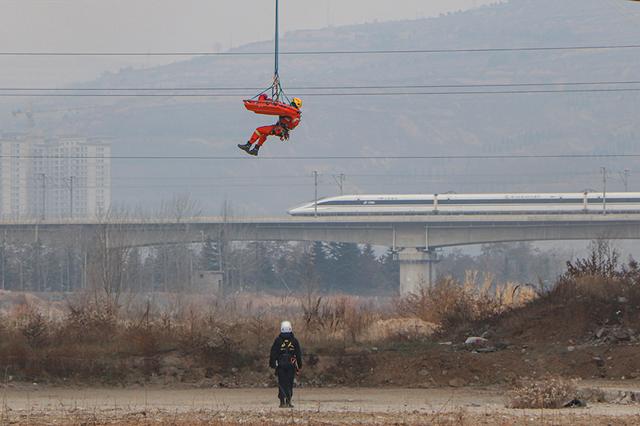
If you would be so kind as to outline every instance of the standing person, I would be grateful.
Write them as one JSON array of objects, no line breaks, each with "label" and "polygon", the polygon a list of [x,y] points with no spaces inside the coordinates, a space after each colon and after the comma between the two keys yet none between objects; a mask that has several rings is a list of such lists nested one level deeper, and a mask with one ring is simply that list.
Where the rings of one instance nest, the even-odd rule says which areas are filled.
[{"label": "standing person", "polygon": [[291,402],[293,394],[294,379],[296,375],[302,367],[302,351],[299,342],[294,336],[291,323],[288,320],[281,323],[280,333],[273,343],[270,353],[269,367],[275,369],[275,373],[278,379],[278,386],[279,388],[278,397],[280,401],[280,408],[294,408]]}]

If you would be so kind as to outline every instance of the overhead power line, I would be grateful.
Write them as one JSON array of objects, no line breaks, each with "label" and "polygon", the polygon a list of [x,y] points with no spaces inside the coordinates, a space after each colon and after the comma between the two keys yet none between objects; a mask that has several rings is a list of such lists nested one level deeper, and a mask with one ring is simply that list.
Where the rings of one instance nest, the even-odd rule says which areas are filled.
[{"label": "overhead power line", "polygon": [[[307,97],[324,97],[331,96],[354,97],[399,96],[441,96],[464,95],[506,95],[529,94],[556,94],[579,93],[606,93],[629,92],[639,92],[640,88],[624,88],[576,89],[542,90],[517,90],[473,91],[462,91],[402,92],[346,92],[324,93],[315,92],[305,93],[297,93],[296,96]],[[235,94],[205,93],[36,93],[32,92],[26,93],[0,93],[0,97],[40,97],[69,98],[73,97],[84,98],[157,98],[161,97],[168,98],[227,98],[248,97],[252,94],[242,93]]]},{"label": "overhead power line", "polygon": [[[534,173],[528,172],[479,173],[404,173],[356,173],[342,174],[347,178],[398,178],[421,179],[425,180],[449,178],[452,176],[462,176],[466,178],[472,177],[476,178],[495,177],[531,177],[535,178],[544,177],[550,178],[569,177],[600,176],[600,170],[591,170],[589,171],[561,172],[555,172],[551,174],[547,172]],[[255,181],[256,179],[263,180],[287,180],[291,179],[304,180],[312,180],[314,175],[302,174],[290,174],[288,175],[251,175],[243,176],[221,175],[197,176],[163,176],[157,175],[135,176],[113,176],[111,180],[126,181],[207,181],[213,180],[218,181],[231,180],[235,181],[242,180],[246,180]],[[628,171],[636,173],[640,171],[635,169],[624,169]],[[321,174],[319,176],[341,176],[331,173],[325,175]]]},{"label": "overhead power line", "polygon": [[[395,89],[421,89],[454,88],[529,87],[587,86],[618,85],[636,85],[640,84],[640,80],[633,80],[629,81],[604,81],[582,82],[562,82],[540,83],[492,83],[470,84],[426,84],[422,85],[418,84],[412,85],[345,85],[323,86],[293,86],[286,88],[289,90],[350,90]],[[73,92],[138,91],[168,92],[231,91],[250,91],[263,90],[263,87],[176,87],[166,88],[136,87],[86,88],[88,87],[76,88],[40,87],[0,87],[0,91],[34,91]]]},{"label": "overhead power line", "polygon": [[57,156],[51,155],[47,156],[27,155],[0,155],[0,158],[29,159],[99,159],[122,160],[168,160],[191,161],[197,160],[214,161],[261,161],[271,160],[286,161],[333,160],[516,160],[539,159],[605,159],[628,158],[640,158],[640,153],[626,153],[624,154],[515,154],[493,155],[387,155],[365,156],[354,155],[350,156],[275,156],[271,157],[263,156],[258,159],[248,156],[127,156],[120,156],[116,155],[108,156]]},{"label": "overhead power line", "polygon": [[[604,45],[545,46],[517,47],[475,48],[417,49],[386,49],[378,50],[374,49],[358,50],[328,50],[306,51],[290,51],[280,52],[280,55],[302,56],[309,55],[378,55],[401,54],[428,54],[451,53],[480,53],[503,52],[528,52],[561,51],[606,50],[633,49],[640,48],[640,44]],[[153,52],[99,52],[77,51],[58,52],[36,51],[0,51],[0,56],[147,56],[171,56],[175,57],[184,56],[273,56],[273,51],[249,51],[219,52],[197,51]]]},{"label": "overhead power line", "polygon": [[[179,188],[208,188],[231,187],[267,187],[282,188],[283,186],[290,187],[308,187],[308,184],[300,183],[285,184],[277,183],[273,184],[267,183],[234,183],[230,183],[186,184],[148,184],[126,185],[112,185],[108,186],[92,185],[75,185],[74,188],[79,189],[135,189],[158,188],[164,189]],[[41,188],[41,185],[23,185],[16,188],[31,189],[37,189]],[[48,185],[48,189],[67,189],[69,186],[59,185]]]}]

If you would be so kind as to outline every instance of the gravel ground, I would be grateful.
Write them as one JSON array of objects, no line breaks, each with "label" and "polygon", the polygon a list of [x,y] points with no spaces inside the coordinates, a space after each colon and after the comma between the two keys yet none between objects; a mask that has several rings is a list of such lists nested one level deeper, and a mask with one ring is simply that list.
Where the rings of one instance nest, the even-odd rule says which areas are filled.
[{"label": "gravel ground", "polygon": [[[455,388],[435,389],[375,389],[365,388],[297,389],[294,399],[295,409],[278,409],[274,389],[88,389],[53,388],[23,385],[2,389],[2,424],[123,424],[127,425],[150,424],[184,424],[188,425],[221,424],[297,424],[316,425],[339,424],[415,425],[428,423],[452,425],[465,424],[585,424],[610,424],[615,425],[640,424],[640,405],[589,404],[587,408],[555,410],[513,410],[504,408],[503,392],[498,389]],[[589,383],[590,388],[598,383]]]}]

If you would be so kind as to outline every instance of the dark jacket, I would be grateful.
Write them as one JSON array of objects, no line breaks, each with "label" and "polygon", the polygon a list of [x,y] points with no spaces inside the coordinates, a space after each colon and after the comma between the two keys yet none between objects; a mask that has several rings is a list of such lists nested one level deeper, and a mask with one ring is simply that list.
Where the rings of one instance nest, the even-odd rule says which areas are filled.
[{"label": "dark jacket", "polygon": [[301,347],[298,341],[292,333],[281,333],[275,340],[271,348],[269,363],[270,368],[275,368],[282,363],[282,359],[288,358],[295,356],[298,368],[302,368],[302,352]]}]

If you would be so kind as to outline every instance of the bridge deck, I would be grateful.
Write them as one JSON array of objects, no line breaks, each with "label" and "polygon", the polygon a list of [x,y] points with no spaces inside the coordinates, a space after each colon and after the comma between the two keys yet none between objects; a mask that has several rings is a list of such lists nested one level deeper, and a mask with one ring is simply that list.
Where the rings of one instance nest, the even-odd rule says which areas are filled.
[{"label": "bridge deck", "polygon": [[147,246],[178,243],[201,242],[208,238],[224,238],[230,241],[327,241],[368,244],[395,247],[430,248],[515,241],[530,241],[612,239],[640,239],[640,214],[624,214],[464,215],[376,216],[304,217],[232,217],[202,217],[177,220],[161,219],[116,219],[105,221],[64,221],[0,222],[0,239],[9,242],[60,241],[72,239],[89,241],[100,233],[107,233],[110,246]]},{"label": "bridge deck", "polygon": [[463,214],[443,215],[407,215],[385,216],[378,215],[360,216],[276,217],[203,217],[176,219],[149,219],[113,218],[102,220],[43,220],[0,221],[0,227],[30,226],[38,226],[87,225],[91,226],[102,225],[167,225],[212,224],[221,225],[225,224],[276,225],[308,225],[313,226],[323,224],[421,224],[430,225],[476,224],[504,223],[509,225],[518,224],[545,223],[583,223],[587,222],[606,223],[617,222],[621,223],[640,222],[640,213],[626,214],[611,213],[607,214],[478,214],[470,215]]}]

